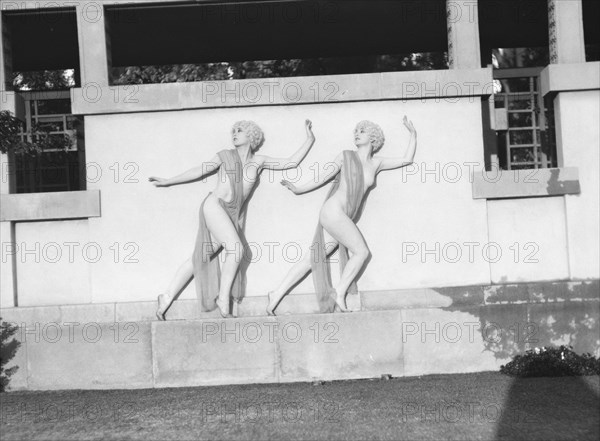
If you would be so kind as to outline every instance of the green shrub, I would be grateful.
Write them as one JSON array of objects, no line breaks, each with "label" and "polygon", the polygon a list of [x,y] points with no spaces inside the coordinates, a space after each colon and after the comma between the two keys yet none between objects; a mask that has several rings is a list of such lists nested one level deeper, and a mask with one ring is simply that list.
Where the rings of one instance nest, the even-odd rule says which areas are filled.
[{"label": "green shrub", "polygon": [[21,343],[14,339],[10,339],[17,331],[17,327],[4,322],[3,323],[0,317],[0,392],[4,392],[5,388],[8,384],[12,375],[17,371],[18,366],[14,366],[9,369],[5,369],[5,365],[13,358]]},{"label": "green shrub", "polygon": [[600,360],[596,357],[588,353],[581,355],[574,352],[572,347],[561,345],[560,347],[538,348],[526,351],[525,355],[516,355],[508,364],[501,366],[500,372],[507,375],[521,377],[542,377],[565,376],[600,375]]}]

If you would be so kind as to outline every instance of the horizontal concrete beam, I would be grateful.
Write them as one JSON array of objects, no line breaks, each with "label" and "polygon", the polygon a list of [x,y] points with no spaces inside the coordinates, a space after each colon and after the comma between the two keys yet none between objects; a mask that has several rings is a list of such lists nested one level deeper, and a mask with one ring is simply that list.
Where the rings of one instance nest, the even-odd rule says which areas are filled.
[{"label": "horizontal concrete beam", "polygon": [[555,196],[569,194],[579,194],[581,190],[579,180],[578,168],[574,167],[564,168],[534,169],[526,170],[500,170],[478,173],[473,176],[472,187],[473,199],[490,199],[544,196]]},{"label": "horizontal concrete beam", "polygon": [[565,91],[572,91],[595,90],[600,89],[600,62],[587,62],[585,63],[553,64],[548,65],[540,74],[541,85],[540,87],[542,95],[544,96],[550,93],[555,93]]},{"label": "horizontal concrete beam", "polygon": [[0,221],[23,221],[56,220],[96,217],[101,216],[100,203],[100,190],[92,190],[88,191],[54,192],[44,193],[14,194],[0,194]]},{"label": "horizontal concrete beam", "polygon": [[[98,8],[106,6],[120,6],[115,0],[67,0],[63,1],[41,0],[3,0],[0,4],[0,9],[7,11],[12,11],[35,10],[42,8],[57,8],[74,7],[78,6],[83,7],[87,7],[91,13],[98,10]],[[198,3],[205,2],[209,3],[213,0],[128,0],[124,6],[130,6],[136,3],[140,4],[159,3]]]},{"label": "horizontal concrete beam", "polygon": [[264,78],[237,80],[152,84],[102,87],[95,83],[85,84],[80,88],[71,89],[72,112],[80,115],[212,108],[294,104],[328,103],[360,101],[434,99],[446,99],[452,102],[461,97],[476,97],[489,95],[493,92],[492,69],[474,69],[418,71],[281,78]]}]

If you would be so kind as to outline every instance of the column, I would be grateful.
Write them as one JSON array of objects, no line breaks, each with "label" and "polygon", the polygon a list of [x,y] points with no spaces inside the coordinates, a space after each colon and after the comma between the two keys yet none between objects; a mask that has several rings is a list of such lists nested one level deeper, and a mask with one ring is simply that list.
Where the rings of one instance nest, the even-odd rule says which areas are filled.
[{"label": "column", "polygon": [[94,83],[101,87],[107,87],[109,84],[109,57],[107,47],[107,41],[104,9],[102,3],[95,1],[81,1],[77,7],[77,19],[80,67],[81,88],[86,86],[84,85]]},{"label": "column", "polygon": [[583,27],[582,6],[582,0],[548,0],[550,61],[552,64],[565,63],[582,63],[586,61],[585,56],[584,29]]},{"label": "column", "polygon": [[477,69],[481,68],[480,41],[479,35],[478,12],[478,0],[447,0],[446,4],[447,14],[448,46],[450,69]]},{"label": "column", "polygon": [[[12,222],[0,222],[0,307],[4,308],[15,306],[14,262],[14,258],[10,253],[14,246],[14,230]],[[0,9],[0,110],[3,111],[9,110],[13,115],[16,113],[16,105],[14,93],[7,90],[7,84],[10,78],[10,64],[7,59],[10,53],[8,45],[9,45],[8,31],[4,26],[3,19],[3,13]],[[9,159],[7,154],[0,154],[0,198],[9,193],[11,181],[13,176],[9,167]]]}]

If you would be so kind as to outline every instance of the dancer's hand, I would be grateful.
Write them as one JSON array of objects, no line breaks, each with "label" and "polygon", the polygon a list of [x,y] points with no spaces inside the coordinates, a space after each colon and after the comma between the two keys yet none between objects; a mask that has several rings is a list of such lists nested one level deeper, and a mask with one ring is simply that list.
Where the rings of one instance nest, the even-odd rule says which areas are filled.
[{"label": "dancer's hand", "polygon": [[416,130],[413,124],[410,120],[409,121],[406,115],[405,115],[403,119],[403,122],[404,124],[411,134],[416,134]]},{"label": "dancer's hand", "polygon": [[152,182],[155,187],[164,187],[168,186],[167,183],[167,179],[158,177],[151,176],[153,177],[149,177],[147,181]]},{"label": "dancer's hand", "polygon": [[280,184],[286,187],[295,194],[298,194],[298,190],[296,186],[292,183],[286,180],[282,180]]},{"label": "dancer's hand", "polygon": [[315,139],[315,137],[312,131],[312,122],[308,119],[306,119],[305,122],[305,127],[308,139]]}]

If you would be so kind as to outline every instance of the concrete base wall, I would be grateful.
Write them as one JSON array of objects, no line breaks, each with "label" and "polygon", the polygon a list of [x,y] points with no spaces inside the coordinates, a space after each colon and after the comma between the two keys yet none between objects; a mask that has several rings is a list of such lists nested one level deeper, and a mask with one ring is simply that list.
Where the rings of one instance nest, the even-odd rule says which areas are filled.
[{"label": "concrete base wall", "polygon": [[[534,347],[569,344],[579,353],[588,351],[600,357],[600,295],[597,281],[426,289],[410,293],[394,292],[362,293],[362,311],[346,314],[301,314],[272,317],[258,315],[226,320],[208,315],[200,319],[167,321],[131,320],[136,315],[119,307],[121,322],[110,322],[116,311],[108,308],[95,321],[91,310],[67,310],[63,307],[8,308],[1,311],[4,321],[23,323],[15,336],[22,344],[8,366],[20,366],[9,386],[13,390],[141,388],[350,379],[376,377],[385,374],[404,376],[496,370],[517,354]],[[148,311],[156,305],[148,303]]]}]

